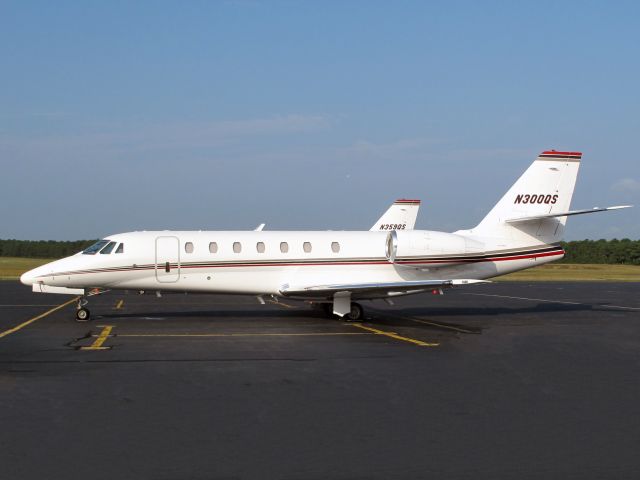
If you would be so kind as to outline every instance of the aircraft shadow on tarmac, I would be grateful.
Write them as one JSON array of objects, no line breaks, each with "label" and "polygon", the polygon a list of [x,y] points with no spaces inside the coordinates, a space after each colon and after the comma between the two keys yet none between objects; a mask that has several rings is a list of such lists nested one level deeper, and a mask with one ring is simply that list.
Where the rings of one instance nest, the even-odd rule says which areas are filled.
[{"label": "aircraft shadow on tarmac", "polygon": [[[220,320],[226,327],[229,319],[254,320],[257,325],[261,320],[280,319],[286,321],[297,320],[297,322],[288,324],[293,327],[309,320],[325,322],[329,325],[335,322],[345,322],[345,320],[335,317],[328,317],[317,309],[301,307],[284,310],[262,310],[258,309],[246,310],[218,310],[174,311],[167,312],[159,311],[144,311],[133,313],[111,313],[99,314],[94,321],[126,319],[147,321],[169,321],[183,319],[200,320],[211,325]],[[408,310],[378,310],[370,308],[365,316],[364,322],[368,325],[390,327],[406,327],[417,328],[421,330],[454,330],[459,333],[480,334],[483,328],[476,325],[471,326],[460,323],[444,322],[430,323],[418,323],[402,316],[407,314]],[[416,309],[417,314],[426,314],[422,309]]]},{"label": "aircraft shadow on tarmac", "polygon": [[151,311],[142,311],[130,313],[99,313],[98,316],[104,319],[108,318],[117,319],[133,318],[142,320],[147,319],[165,319],[188,318],[192,319],[199,318],[208,319],[217,318],[221,319],[236,318],[252,318],[258,320],[262,318],[279,318],[284,317],[291,318],[303,316],[307,316],[303,309],[277,310],[268,309],[261,310],[257,309],[245,310],[239,309],[237,310],[206,310],[162,311],[155,310]]},{"label": "aircraft shadow on tarmac", "polygon": [[[523,325],[530,324],[552,323],[556,322],[561,318],[552,314],[592,311],[610,311],[606,305],[543,303],[527,307],[441,307],[437,308],[427,307],[414,307],[379,310],[370,308],[369,312],[373,314],[373,318],[368,318],[366,322],[391,327],[409,327],[416,328],[417,324],[426,329],[448,330],[468,334],[481,334],[484,329],[496,325],[496,321],[510,318]],[[443,318],[455,318],[455,322],[440,320]]]},{"label": "aircraft shadow on tarmac", "polygon": [[595,311],[599,310],[600,305],[580,304],[540,303],[534,306],[524,307],[441,307],[436,308],[430,307],[419,307],[399,308],[390,313],[401,315],[416,316],[422,316],[427,315],[432,317],[439,316],[459,316],[474,317],[489,316],[512,315],[550,313],[566,312]]},{"label": "aircraft shadow on tarmac", "polygon": [[[490,317],[494,316],[585,311],[599,311],[601,306],[605,310],[607,305],[544,303],[540,303],[534,306],[524,307],[430,307],[404,307],[398,306],[391,309],[365,308],[365,312],[375,312],[377,318],[387,315],[392,318],[400,316],[460,317]],[[280,317],[293,318],[302,317],[331,319],[311,307],[297,305],[287,309],[233,309],[211,310],[185,310],[163,311],[156,310],[127,313],[123,312],[113,313],[99,313],[101,318],[210,318],[227,318],[231,317],[250,318],[276,318]]]},{"label": "aircraft shadow on tarmac", "polygon": [[[409,307],[405,308],[397,307],[390,309],[367,308],[365,322],[368,324],[389,327],[408,327],[429,330],[447,330],[465,334],[481,334],[484,328],[491,326],[495,317],[520,316],[523,321],[532,320],[527,316],[543,314],[543,318],[537,317],[536,322],[544,319],[544,314],[597,311],[601,305],[578,304],[540,303],[526,307]],[[105,313],[98,317],[102,319],[129,319],[150,320],[200,319],[208,321],[225,321],[230,318],[245,319],[281,319],[285,320],[301,319],[334,321],[340,319],[330,319],[316,309],[296,305],[292,308],[281,309],[267,308],[182,311],[144,311],[132,313]],[[455,322],[440,320],[448,317],[458,317]],[[558,319],[554,316],[548,316],[550,322]]]}]

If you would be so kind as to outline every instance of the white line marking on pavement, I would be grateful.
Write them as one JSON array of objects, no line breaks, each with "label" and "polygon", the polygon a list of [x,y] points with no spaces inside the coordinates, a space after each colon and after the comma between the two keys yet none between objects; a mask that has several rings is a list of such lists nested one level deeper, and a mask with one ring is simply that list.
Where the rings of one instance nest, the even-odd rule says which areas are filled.
[{"label": "white line marking on pavement", "polygon": [[522,300],[544,302],[549,303],[553,303],[573,305],[578,305],[593,306],[603,308],[607,308],[629,310],[638,311],[640,308],[636,307],[621,306],[615,305],[596,305],[587,303],[566,301],[533,298],[501,295],[493,294],[467,293],[461,293],[464,295],[470,295],[502,298]]}]

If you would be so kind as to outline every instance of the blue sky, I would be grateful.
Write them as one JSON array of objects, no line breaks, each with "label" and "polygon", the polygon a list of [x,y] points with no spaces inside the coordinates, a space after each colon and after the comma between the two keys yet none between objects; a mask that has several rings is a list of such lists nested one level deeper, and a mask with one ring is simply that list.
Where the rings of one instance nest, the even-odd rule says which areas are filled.
[{"label": "blue sky", "polygon": [[[124,231],[148,229],[249,229],[264,221],[269,229],[367,229],[395,198],[422,198],[419,228],[451,231],[475,225],[541,150],[553,148],[583,151],[584,157],[572,206],[576,208],[640,202],[640,165],[636,142],[640,133],[640,8],[636,2],[303,2],[222,1],[218,2],[0,2],[0,238],[43,239],[93,238]],[[640,237],[639,207],[621,212],[569,219],[567,239]]]}]

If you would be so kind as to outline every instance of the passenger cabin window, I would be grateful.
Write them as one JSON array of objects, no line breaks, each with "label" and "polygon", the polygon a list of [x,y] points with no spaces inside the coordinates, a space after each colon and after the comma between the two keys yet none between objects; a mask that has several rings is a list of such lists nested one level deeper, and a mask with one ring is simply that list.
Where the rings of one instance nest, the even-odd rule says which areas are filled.
[{"label": "passenger cabin window", "polygon": [[280,245],[280,251],[283,253],[288,253],[289,249],[288,243],[286,242],[281,242]]},{"label": "passenger cabin window", "polygon": [[124,251],[124,243],[120,243],[115,252],[117,254],[123,253]]},{"label": "passenger cabin window", "polygon": [[233,245],[233,249],[234,253],[240,253],[242,249],[241,243],[239,242],[234,242]]},{"label": "passenger cabin window", "polygon": [[304,242],[303,245],[303,249],[305,253],[310,253],[312,250],[312,246],[310,242]]},{"label": "passenger cabin window", "polygon": [[186,242],[185,245],[185,252],[189,254],[194,252],[194,244],[191,242]]},{"label": "passenger cabin window", "polygon": [[218,246],[216,242],[210,242],[209,245],[209,252],[213,254],[217,253],[218,251]]},{"label": "passenger cabin window", "polygon": [[332,252],[337,253],[341,252],[340,251],[340,244],[337,242],[332,242],[331,247]]},{"label": "passenger cabin window", "polygon": [[92,255],[96,254],[99,251],[106,245],[110,242],[107,240],[100,240],[95,243],[89,247],[82,251],[83,254]]},{"label": "passenger cabin window", "polygon": [[262,242],[258,242],[256,245],[256,249],[258,253],[264,253],[265,251],[265,244]]},{"label": "passenger cabin window", "polygon": [[110,242],[99,252],[102,254],[110,254],[114,248],[116,244],[116,242]]}]

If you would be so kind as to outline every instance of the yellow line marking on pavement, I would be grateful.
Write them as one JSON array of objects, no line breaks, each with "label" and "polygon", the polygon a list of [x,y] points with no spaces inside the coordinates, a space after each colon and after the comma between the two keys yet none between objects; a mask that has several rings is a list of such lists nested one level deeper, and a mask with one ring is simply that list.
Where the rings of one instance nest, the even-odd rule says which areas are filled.
[{"label": "yellow line marking on pavement", "polygon": [[270,299],[268,299],[267,302],[277,305],[286,307],[287,308],[297,308],[296,306],[292,305],[291,305],[274,300]]},{"label": "yellow line marking on pavement", "polygon": [[109,336],[113,326],[107,325],[103,326],[98,326],[104,328],[97,337],[93,344],[89,346],[80,347],[80,350],[104,350],[112,348],[110,347],[106,347],[102,346]]},{"label": "yellow line marking on pavement", "polygon": [[45,312],[22,323],[10,329],[0,333],[0,338],[2,338],[16,332],[40,319],[44,318],[52,313],[65,307],[75,302],[77,302],[80,297],[76,297]]},{"label": "yellow line marking on pavement", "polygon": [[57,304],[1,304],[0,307],[53,307],[57,306]]},{"label": "yellow line marking on pavement", "polygon": [[383,315],[395,318],[397,319],[408,320],[413,322],[420,323],[439,328],[444,329],[455,331],[460,333],[477,334],[479,332],[466,329],[447,324],[443,324],[436,322],[425,320],[393,313],[380,311],[374,312],[379,315]]},{"label": "yellow line marking on pavement", "polygon": [[189,337],[240,337],[267,336],[329,336],[352,335],[371,335],[371,333],[359,332],[313,332],[309,333],[218,333],[196,334],[118,334],[117,337],[153,337],[166,337],[170,338]]},{"label": "yellow line marking on pavement", "polygon": [[378,335],[386,336],[394,339],[403,341],[415,344],[420,346],[435,347],[439,346],[439,343],[430,343],[407,337],[401,336],[393,332],[384,331],[370,327],[365,326],[357,323],[352,323],[348,325],[372,332]]},{"label": "yellow line marking on pavement", "polygon": [[428,321],[410,317],[399,317],[401,318],[405,318],[411,321],[428,325],[433,326],[438,328],[447,329],[462,333],[474,334],[479,332],[477,332],[445,324],[440,324],[440,323]]},{"label": "yellow line marking on pavement", "polygon": [[123,306],[124,302],[125,301],[121,299],[119,300],[118,300],[114,308],[117,310],[121,309]]}]

